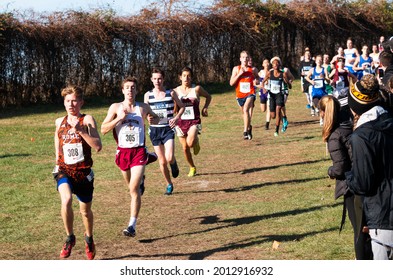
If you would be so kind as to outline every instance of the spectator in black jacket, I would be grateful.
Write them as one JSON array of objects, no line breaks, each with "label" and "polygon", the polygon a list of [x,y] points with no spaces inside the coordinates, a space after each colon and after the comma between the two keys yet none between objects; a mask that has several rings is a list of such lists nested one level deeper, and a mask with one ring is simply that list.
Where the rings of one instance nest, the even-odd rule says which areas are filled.
[{"label": "spectator in black jacket", "polygon": [[364,197],[363,206],[370,235],[372,239],[372,247],[373,255],[375,260],[383,260],[392,259],[393,255],[393,119],[381,105],[378,80],[372,75],[364,75],[360,81],[350,85],[350,92],[348,96],[348,102],[354,117],[354,131],[351,136],[352,160],[352,167],[351,171],[346,173],[346,179],[349,189],[354,193]]},{"label": "spectator in black jacket", "polygon": [[323,122],[322,139],[327,143],[327,147],[333,164],[328,169],[328,176],[332,179],[336,179],[335,195],[335,199],[344,196],[343,215],[340,230],[342,229],[347,211],[354,233],[354,247],[357,260],[363,260],[372,259],[370,236],[362,231],[365,223],[363,216],[361,197],[355,195],[348,191],[345,179],[345,172],[351,171],[351,152],[349,140],[352,133],[352,122],[348,104],[341,105],[338,99],[330,95],[326,95],[321,98],[319,104],[320,112]]}]

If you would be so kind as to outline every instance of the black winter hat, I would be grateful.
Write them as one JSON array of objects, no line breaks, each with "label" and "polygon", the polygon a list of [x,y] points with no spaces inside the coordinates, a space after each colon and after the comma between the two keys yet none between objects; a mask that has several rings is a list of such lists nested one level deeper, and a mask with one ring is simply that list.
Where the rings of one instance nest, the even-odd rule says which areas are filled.
[{"label": "black winter hat", "polygon": [[357,115],[361,115],[375,106],[380,105],[381,103],[379,89],[379,85],[377,80],[372,74],[367,74],[362,77],[362,79],[354,83],[350,80],[350,88],[348,96],[348,105]]}]

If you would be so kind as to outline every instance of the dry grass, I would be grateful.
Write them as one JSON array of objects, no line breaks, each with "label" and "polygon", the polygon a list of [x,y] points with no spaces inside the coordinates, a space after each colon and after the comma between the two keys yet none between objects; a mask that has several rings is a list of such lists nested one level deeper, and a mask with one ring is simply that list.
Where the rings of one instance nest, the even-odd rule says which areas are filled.
[{"label": "dry grass", "polygon": [[[129,220],[129,195],[114,161],[115,144],[110,135],[103,137],[104,150],[98,154],[94,154],[96,179],[96,185],[93,209],[95,217],[95,238],[97,250],[96,259],[138,259],[142,260],[165,259],[280,259],[354,259],[351,228],[348,222],[343,232],[339,235],[338,228],[341,219],[342,201],[333,200],[334,182],[327,178],[326,171],[331,159],[325,154],[325,145],[321,139],[321,130],[317,117],[311,117],[305,107],[305,97],[299,91],[297,82],[287,104],[289,123],[288,131],[275,138],[272,129],[267,131],[263,128],[265,115],[261,113],[257,100],[253,122],[253,141],[242,141],[242,123],[233,92],[217,94],[211,89],[213,100],[209,110],[209,117],[203,119],[203,131],[201,137],[201,152],[195,159],[198,175],[192,178],[187,177],[188,169],[177,140],[176,154],[181,173],[174,181],[175,190],[173,196],[164,196],[164,182],[157,163],[148,166],[146,172],[146,189],[137,229],[137,238],[125,238],[121,232]],[[60,202],[50,175],[53,164],[53,120],[64,113],[60,111],[55,113],[49,112],[0,119],[0,125],[5,128],[0,132],[2,143],[6,143],[6,148],[0,153],[0,182],[3,187],[0,198],[2,202],[0,217],[1,231],[0,237],[1,259],[57,259],[64,237],[64,231],[59,212]],[[70,259],[85,259],[82,239],[83,228],[75,202],[75,232],[78,241]],[[85,111],[95,116],[100,125],[110,104],[97,107],[86,107]],[[280,242],[277,249],[272,248],[274,240]],[[39,141],[31,142],[30,137],[35,137]]]}]

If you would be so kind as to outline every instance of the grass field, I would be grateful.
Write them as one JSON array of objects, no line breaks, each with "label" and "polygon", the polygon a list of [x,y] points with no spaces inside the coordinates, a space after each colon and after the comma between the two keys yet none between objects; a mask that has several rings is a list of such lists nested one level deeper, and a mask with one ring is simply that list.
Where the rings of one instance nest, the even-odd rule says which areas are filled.
[{"label": "grass field", "polygon": [[[157,162],[146,167],[146,191],[143,197],[136,238],[126,238],[121,234],[129,219],[129,194],[114,160],[116,145],[111,135],[102,136],[103,150],[93,155],[96,178],[93,208],[95,219],[94,237],[97,249],[96,259],[133,259],[146,260],[163,259],[182,260],[199,259],[255,260],[262,259],[285,260],[354,260],[351,225],[347,222],[343,231],[339,233],[342,209],[342,200],[334,200],[334,181],[329,179],[326,172],[331,162],[321,138],[321,130],[318,117],[312,117],[305,107],[306,103],[297,80],[287,102],[288,130],[277,137],[273,136],[274,129],[264,130],[265,113],[261,113],[257,100],[253,120],[253,141],[242,140],[242,120],[232,89],[225,86],[205,86],[213,96],[208,117],[202,119],[201,152],[194,158],[197,168],[197,177],[187,178],[188,168],[176,138],[176,155],[180,170],[180,176],[174,180],[174,195],[164,197],[165,185]],[[60,214],[60,201],[51,172],[55,162],[53,138],[55,118],[65,115],[64,107],[50,105],[3,111],[0,118],[0,260],[46,260],[57,259],[66,236]],[[74,199],[76,245],[69,259],[85,259],[83,239],[83,228],[76,199]],[[109,102],[86,102],[83,112],[93,115],[100,126],[110,105]],[[272,248],[275,240],[280,246]],[[152,150],[149,138],[148,149]]]}]

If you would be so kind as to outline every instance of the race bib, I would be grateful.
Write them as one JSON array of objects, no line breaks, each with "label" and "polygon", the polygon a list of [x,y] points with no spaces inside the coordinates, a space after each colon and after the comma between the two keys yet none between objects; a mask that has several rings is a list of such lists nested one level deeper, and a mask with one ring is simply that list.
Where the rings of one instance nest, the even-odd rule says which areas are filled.
[{"label": "race bib", "polygon": [[280,81],[271,81],[270,86],[270,91],[271,93],[276,94],[280,93],[281,88]]},{"label": "race bib", "polygon": [[84,161],[84,156],[82,143],[69,143],[63,145],[63,150],[64,160],[65,164],[75,164]]},{"label": "race bib", "polygon": [[189,107],[185,107],[184,113],[182,114],[181,119],[184,120],[194,120],[195,118],[194,107],[190,106]]},{"label": "race bib", "polygon": [[336,84],[336,89],[338,89],[339,90],[344,88],[345,86],[345,85],[344,81],[337,81]]},{"label": "race bib", "polygon": [[157,109],[153,111],[159,116],[159,120],[160,119],[158,124],[167,124],[168,122],[168,114],[167,109]]},{"label": "race bib", "polygon": [[123,148],[129,148],[138,147],[139,145],[139,133],[138,133],[133,130],[128,128],[121,132],[119,136],[119,146]]},{"label": "race bib", "polygon": [[323,80],[314,80],[314,88],[322,88],[323,86]]},{"label": "race bib", "polygon": [[251,91],[251,87],[249,82],[240,82],[240,92],[243,93],[250,93]]}]

